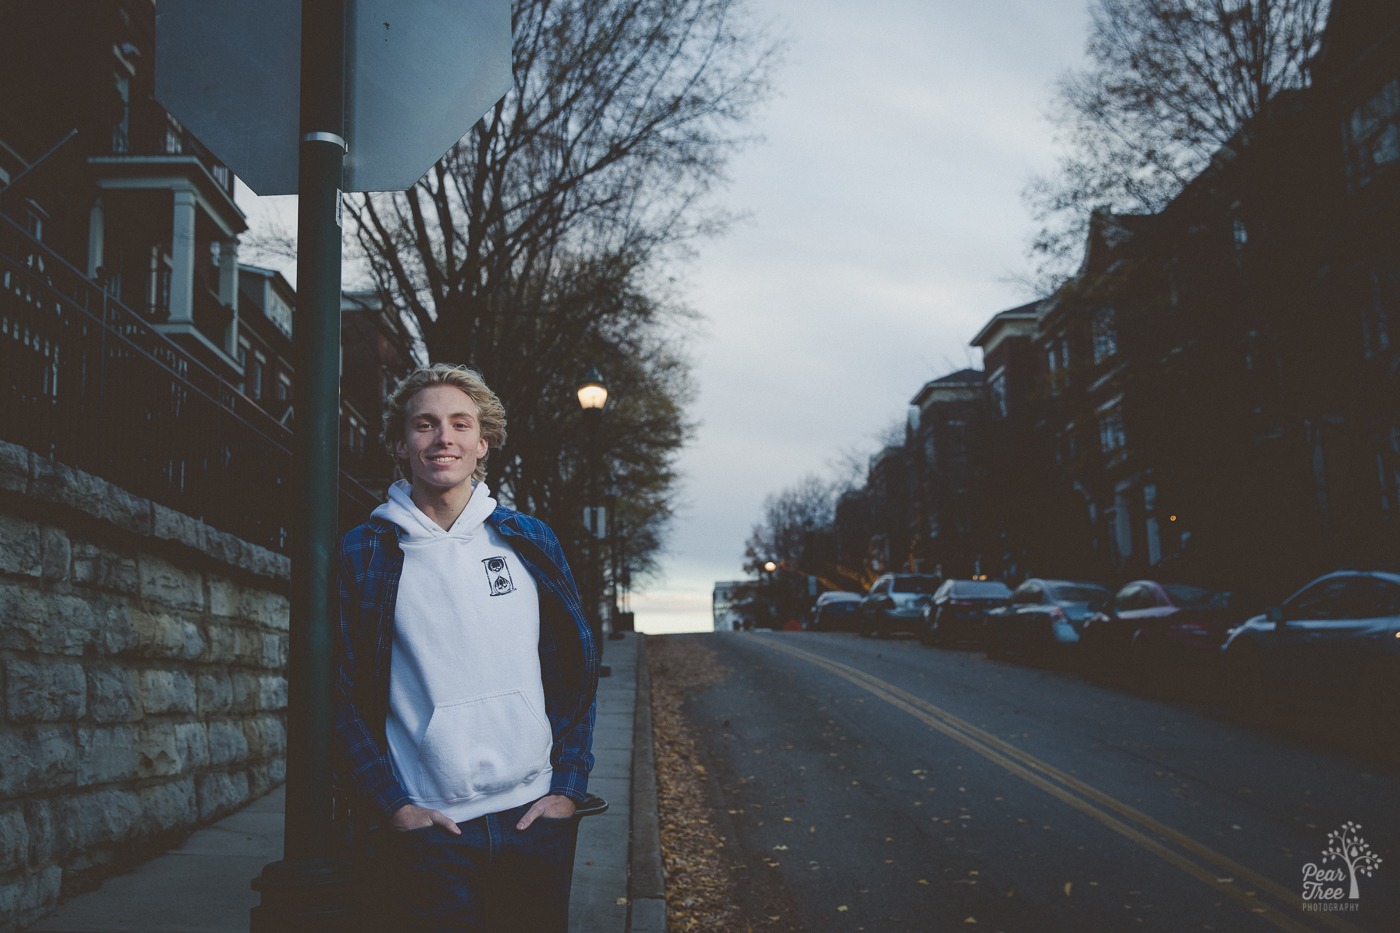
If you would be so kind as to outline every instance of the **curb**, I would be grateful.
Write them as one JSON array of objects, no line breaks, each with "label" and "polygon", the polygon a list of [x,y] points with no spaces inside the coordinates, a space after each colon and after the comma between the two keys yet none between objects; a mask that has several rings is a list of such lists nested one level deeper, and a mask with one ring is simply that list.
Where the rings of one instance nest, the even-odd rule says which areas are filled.
[{"label": "curb", "polygon": [[634,712],[632,772],[630,809],[631,817],[627,933],[666,933],[666,912],[664,878],[660,850],[650,692],[650,679],[646,648],[647,636],[638,634],[636,654],[636,695]]}]

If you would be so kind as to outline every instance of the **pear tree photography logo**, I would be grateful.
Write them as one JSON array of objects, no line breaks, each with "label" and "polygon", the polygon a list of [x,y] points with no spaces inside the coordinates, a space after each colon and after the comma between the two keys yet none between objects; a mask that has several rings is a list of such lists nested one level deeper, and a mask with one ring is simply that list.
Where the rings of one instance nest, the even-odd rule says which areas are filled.
[{"label": "pear tree photography logo", "polygon": [[1361,826],[1349,820],[1340,828],[1329,833],[1327,846],[1322,851],[1321,864],[1308,862],[1303,868],[1303,898],[1305,911],[1359,911],[1360,901],[1359,877],[1371,877],[1384,861],[1359,834]]}]

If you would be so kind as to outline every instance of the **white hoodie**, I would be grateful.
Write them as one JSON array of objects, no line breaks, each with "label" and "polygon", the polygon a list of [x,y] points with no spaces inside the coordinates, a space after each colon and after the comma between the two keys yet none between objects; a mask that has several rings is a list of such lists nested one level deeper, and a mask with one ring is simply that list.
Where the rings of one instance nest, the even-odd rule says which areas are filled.
[{"label": "white hoodie", "polygon": [[484,484],[477,484],[467,506],[446,532],[411,502],[409,484],[401,480],[390,487],[388,501],[373,513],[403,529],[398,541],[405,555],[395,611],[387,734],[391,764],[414,804],[442,811],[458,823],[526,803],[550,793],[552,732],[548,724],[538,652],[540,625],[538,592],[534,580],[507,543],[486,520],[497,505]]}]

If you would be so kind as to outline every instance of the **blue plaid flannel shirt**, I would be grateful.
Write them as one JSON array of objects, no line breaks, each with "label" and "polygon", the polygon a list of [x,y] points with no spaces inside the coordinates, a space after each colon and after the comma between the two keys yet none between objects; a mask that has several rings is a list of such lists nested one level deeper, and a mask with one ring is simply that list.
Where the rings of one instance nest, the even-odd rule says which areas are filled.
[{"label": "blue plaid flannel shirt", "polygon": [[[385,735],[395,604],[404,558],[398,543],[398,527],[374,517],[341,537],[338,557],[339,637],[336,641],[337,676],[333,696],[337,778],[386,817],[411,801],[390,766]],[[593,761],[591,742],[595,717],[599,658],[576,586],[555,533],[543,522],[499,505],[487,520],[508,541],[539,587],[541,614],[539,650],[547,713],[554,735],[551,792],[583,802]]]}]

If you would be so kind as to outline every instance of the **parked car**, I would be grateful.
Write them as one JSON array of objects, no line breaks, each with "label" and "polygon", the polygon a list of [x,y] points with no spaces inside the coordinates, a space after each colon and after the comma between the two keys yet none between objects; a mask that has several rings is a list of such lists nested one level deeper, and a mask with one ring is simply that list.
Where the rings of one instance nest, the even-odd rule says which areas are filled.
[{"label": "parked car", "polygon": [[1103,611],[1087,616],[1080,632],[1080,662],[1086,674],[1114,676],[1151,693],[1162,690],[1209,692],[1215,680],[1219,651],[1230,630],[1257,609],[1257,605],[1239,592],[1178,583],[1138,580],[1121,587]]},{"label": "parked car", "polygon": [[1322,575],[1287,598],[1283,603],[1249,619],[1232,631],[1222,650],[1226,698],[1235,713],[1246,720],[1262,717],[1283,699],[1307,709],[1334,709],[1357,713],[1357,720],[1372,731],[1375,743],[1393,757],[1400,749],[1400,572],[1345,570]]},{"label": "parked car", "polygon": [[898,632],[917,633],[920,627],[922,608],[931,598],[941,581],[939,577],[931,574],[899,573],[882,575],[872,585],[861,606],[859,631],[863,637],[892,635]]},{"label": "parked car", "polygon": [[1049,653],[1077,645],[1084,619],[1093,612],[1101,610],[1113,596],[1109,589],[1095,582],[1031,578],[1021,583],[1003,605],[985,612],[985,646],[988,654],[996,658],[1012,654],[1032,655]]},{"label": "parked car", "polygon": [[819,595],[814,604],[807,629],[817,631],[856,630],[859,618],[859,611],[863,598],[860,594],[842,591],[829,591]]},{"label": "parked car", "polygon": [[931,601],[923,610],[920,638],[925,644],[942,645],[959,642],[981,644],[984,637],[985,611],[1005,603],[1012,590],[1004,583],[997,580],[950,579],[944,581],[933,594]]}]

